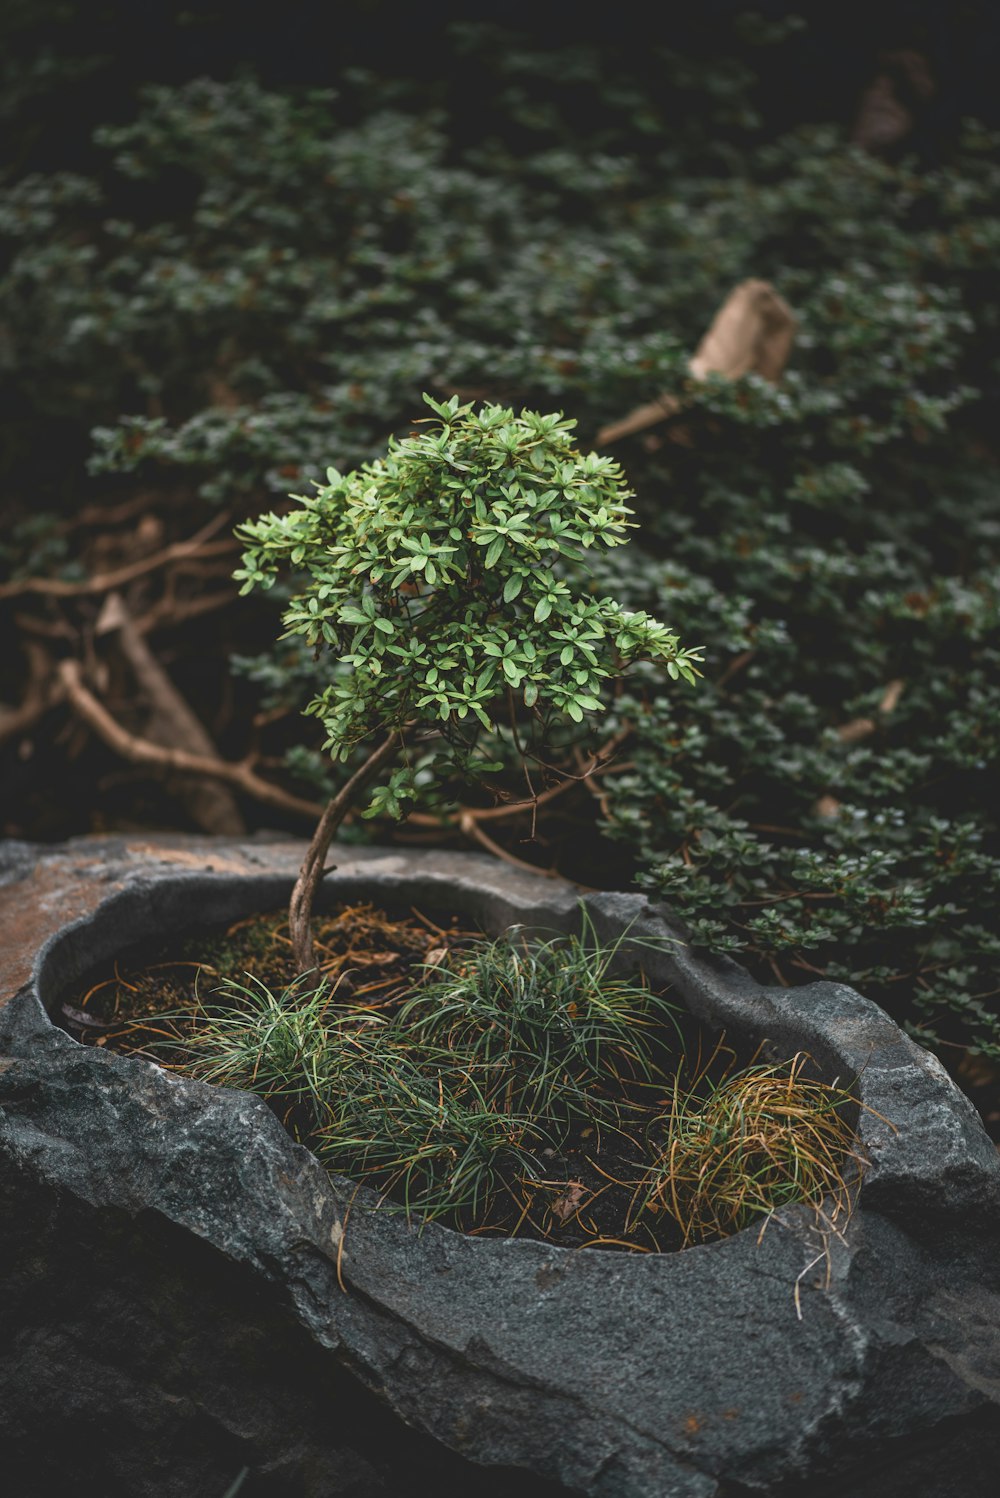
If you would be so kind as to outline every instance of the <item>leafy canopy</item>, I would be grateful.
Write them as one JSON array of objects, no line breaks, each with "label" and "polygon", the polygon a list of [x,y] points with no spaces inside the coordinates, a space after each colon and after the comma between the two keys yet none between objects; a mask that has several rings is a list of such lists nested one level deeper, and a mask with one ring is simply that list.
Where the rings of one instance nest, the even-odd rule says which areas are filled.
[{"label": "leafy canopy", "polygon": [[244,591],[272,584],[282,563],[305,579],[283,614],[287,636],[300,635],[319,655],[326,646],[345,668],[320,690],[306,710],[322,718],[333,757],[346,760],[355,744],[379,731],[435,726],[442,732],[488,729],[530,717],[542,732],[563,717],[580,724],[586,713],[602,711],[602,688],[638,658],[662,663],[670,677],[694,682],[699,649],[681,649],[677,634],[643,611],[628,611],[610,597],[592,596],[587,553],[624,544],[632,524],[621,467],[607,456],[581,453],[573,444],[571,419],[491,405],[440,403],[423,396],[436,415],[402,440],[391,439],[387,455],[343,476],[331,467],[314,496],[293,496],[301,505],[282,517],[272,513],[237,528],[247,546],[239,572]]}]

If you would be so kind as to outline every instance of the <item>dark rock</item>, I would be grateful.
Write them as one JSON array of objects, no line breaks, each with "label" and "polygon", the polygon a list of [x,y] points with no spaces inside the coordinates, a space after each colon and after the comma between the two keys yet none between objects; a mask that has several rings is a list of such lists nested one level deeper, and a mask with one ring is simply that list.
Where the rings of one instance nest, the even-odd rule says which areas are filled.
[{"label": "dark rock", "polygon": [[[94,964],[139,939],[276,905],[287,895],[302,845],[173,838],[79,840],[31,865],[21,849],[0,892],[0,970],[21,979],[0,1017],[0,1328],[0,1452],[18,1495],[48,1494],[82,1473],[105,1494],[217,1496],[245,1465],[247,1494],[319,1494],[545,1492],[547,1482],[598,1498],[723,1498],[752,1493],[877,1498],[986,1498],[994,1492],[1000,1441],[1000,1164],[972,1109],[938,1065],[873,1005],[843,986],[764,989],[732,964],[697,960],[662,915],[636,896],[588,896],[597,929],[660,942],[652,976],[670,980],[702,1019],[785,1054],[806,1048],[830,1077],[857,1078],[859,1138],[870,1159],[858,1208],[842,1235],[821,1232],[802,1208],[781,1213],[766,1229],[674,1255],[640,1256],[466,1237],[432,1226],[419,1231],[377,1206],[370,1192],[329,1176],[254,1097],[171,1076],[146,1063],[79,1046],[51,1024],[45,1010]],[[363,897],[473,916],[495,931],[513,923],[566,930],[578,917],[576,892],[475,857],[350,850],[327,885],[326,898]]]}]

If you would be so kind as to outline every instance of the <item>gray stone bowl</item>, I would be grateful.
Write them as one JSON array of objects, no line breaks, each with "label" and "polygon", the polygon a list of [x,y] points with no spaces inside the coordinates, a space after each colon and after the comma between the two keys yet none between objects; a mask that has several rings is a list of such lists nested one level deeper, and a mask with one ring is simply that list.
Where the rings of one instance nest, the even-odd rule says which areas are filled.
[{"label": "gray stone bowl", "polygon": [[[908,1039],[883,1011],[845,986],[822,982],[795,989],[759,986],[734,964],[697,957],[664,912],[635,895],[587,894],[582,901],[602,938],[630,930],[653,982],[667,983],[703,1023],[779,1056],[808,1050],[828,1079],[855,1080],[858,1142],[867,1163],[857,1208],[842,1233],[823,1232],[806,1209],[788,1209],[757,1230],[675,1254],[636,1255],[468,1237],[436,1226],[411,1227],[364,1188],[329,1175],[254,1096],[176,1077],[148,1063],[81,1046],[53,1025],[48,1013],[86,972],[128,946],[282,905],[302,856],[303,844],[187,838],[103,838],[43,850],[7,844],[0,887],[0,1263],[5,1270],[0,1361],[0,1450],[21,1476],[18,1498],[58,1490],[45,1430],[84,1431],[123,1423],[129,1439],[105,1436],[105,1493],[222,1497],[220,1443],[259,1494],[397,1493],[446,1492],[572,1492],[602,1498],[729,1498],[748,1493],[961,1498],[994,1494],[1000,1431],[1000,1164],[974,1110],[934,1059]],[[475,855],[344,849],[323,895],[465,914],[496,934],[510,926],[567,931],[580,922],[579,892]],[[507,1471],[499,1488],[469,1474],[468,1463]],[[204,1454],[202,1468],[178,1455],[179,1441]],[[392,1452],[405,1454],[409,1479],[392,1467]]]}]

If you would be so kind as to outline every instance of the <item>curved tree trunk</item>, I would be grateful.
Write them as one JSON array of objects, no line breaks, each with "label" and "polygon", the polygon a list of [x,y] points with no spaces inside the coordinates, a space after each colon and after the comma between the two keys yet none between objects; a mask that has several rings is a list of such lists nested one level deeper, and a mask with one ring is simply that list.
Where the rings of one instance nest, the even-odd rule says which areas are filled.
[{"label": "curved tree trunk", "polygon": [[399,735],[393,733],[376,749],[328,804],[316,828],[291,896],[289,911],[289,926],[297,972],[301,974],[313,967],[311,917],[316,891],[323,876],[327,853],[339,827],[360,794],[383,766],[393,758],[400,745]]}]

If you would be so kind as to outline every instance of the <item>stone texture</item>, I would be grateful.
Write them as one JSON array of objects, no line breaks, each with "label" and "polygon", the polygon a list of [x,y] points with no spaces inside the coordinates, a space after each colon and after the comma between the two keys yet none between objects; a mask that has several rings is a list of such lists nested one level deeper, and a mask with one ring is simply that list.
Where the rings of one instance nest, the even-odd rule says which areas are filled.
[{"label": "stone texture", "polygon": [[[329,1176],[254,1097],[174,1077],[148,1064],[79,1046],[51,1024],[45,1010],[84,972],[131,941],[281,903],[302,857],[297,842],[86,839],[50,851],[7,845],[0,883],[0,1085],[0,1452],[19,1498],[52,1493],[83,1470],[103,1494],[220,1498],[239,1469],[251,1468],[241,1495],[300,1494],[577,1492],[600,1498],[733,1498],[740,1494],[905,1498],[993,1498],[1000,1435],[1000,1164],[973,1110],[939,1067],[874,1006],[844,986],[765,989],[732,964],[696,958],[663,913],[628,895],[586,897],[597,929],[660,943],[652,965],[705,1021],[786,1054],[805,1047],[832,1077],[858,1078],[860,1139],[871,1161],[857,1210],[843,1237],[821,1236],[801,1209],[723,1242],[662,1257],[567,1251],[538,1243],[472,1239],[432,1226],[420,1232],[377,1207],[369,1192]],[[578,919],[576,891],[475,856],[343,850],[326,898],[363,897],[473,916],[495,931],[513,923],[562,930]]]}]

